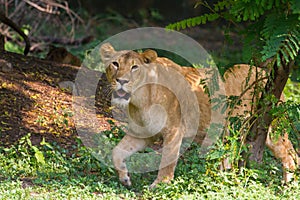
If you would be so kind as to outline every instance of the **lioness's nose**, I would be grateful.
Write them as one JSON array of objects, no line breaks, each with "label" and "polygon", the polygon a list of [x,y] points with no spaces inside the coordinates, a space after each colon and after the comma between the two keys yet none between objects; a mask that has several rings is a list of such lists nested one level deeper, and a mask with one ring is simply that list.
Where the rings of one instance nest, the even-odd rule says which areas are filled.
[{"label": "lioness's nose", "polygon": [[123,85],[129,82],[128,80],[118,79],[115,80],[122,85]]}]

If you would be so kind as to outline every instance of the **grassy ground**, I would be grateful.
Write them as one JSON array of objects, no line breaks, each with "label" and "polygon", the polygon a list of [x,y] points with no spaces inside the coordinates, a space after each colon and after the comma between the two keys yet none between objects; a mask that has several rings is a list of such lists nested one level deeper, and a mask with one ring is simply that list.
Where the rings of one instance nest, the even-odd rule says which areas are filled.
[{"label": "grassy ground", "polygon": [[184,154],[180,160],[176,170],[176,177],[172,184],[165,185],[160,185],[152,191],[146,187],[154,180],[156,173],[138,174],[132,174],[132,178],[133,184],[132,188],[124,188],[118,181],[113,169],[111,169],[94,158],[89,150],[81,145],[79,139],[76,152],[70,155],[68,150],[61,148],[55,144],[50,144],[43,140],[38,148],[32,145],[28,135],[20,139],[18,143],[9,148],[0,147],[0,199],[117,199],[290,199],[300,199],[300,190],[299,182],[295,181],[287,187],[281,183],[281,172],[280,167],[275,160],[271,158],[270,154],[266,151],[266,158],[263,164],[254,169],[243,169],[239,173],[229,172],[221,172],[214,169],[214,161],[204,163],[204,160],[199,158],[199,153],[196,145],[189,151]]}]

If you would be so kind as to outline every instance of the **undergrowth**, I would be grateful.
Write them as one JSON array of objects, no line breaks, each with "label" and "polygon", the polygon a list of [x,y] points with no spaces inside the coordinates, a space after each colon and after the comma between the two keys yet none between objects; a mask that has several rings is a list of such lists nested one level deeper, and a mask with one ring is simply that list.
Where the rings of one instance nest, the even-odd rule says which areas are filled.
[{"label": "undergrowth", "polygon": [[155,179],[156,172],[141,174],[132,174],[132,178],[133,184],[132,188],[126,188],[121,185],[113,169],[107,166],[92,156],[91,150],[83,146],[79,139],[77,145],[70,150],[64,149],[54,143],[50,144],[43,140],[39,146],[33,146],[30,141],[30,134],[19,140],[16,144],[8,148],[0,147],[0,199],[112,199],[225,199],[296,199],[300,197],[300,188],[297,181],[288,186],[284,186],[281,182],[281,168],[278,164],[272,157],[269,151],[265,151],[265,160],[263,164],[251,169],[242,168],[239,172],[235,171],[231,171],[223,172],[218,170],[218,160],[201,155],[200,147],[194,143],[189,151],[185,152],[181,157],[177,167],[174,181],[170,184],[162,184],[153,190],[149,190],[147,186]]}]

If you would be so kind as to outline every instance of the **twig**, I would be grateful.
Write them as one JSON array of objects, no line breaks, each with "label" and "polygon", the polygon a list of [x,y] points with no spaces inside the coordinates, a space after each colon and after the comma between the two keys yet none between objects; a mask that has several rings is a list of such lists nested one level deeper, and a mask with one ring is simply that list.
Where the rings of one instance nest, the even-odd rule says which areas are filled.
[{"label": "twig", "polygon": [[42,2],[46,3],[48,5],[55,7],[61,8],[65,10],[69,15],[71,17],[72,15],[76,17],[74,18],[76,18],[82,23],[84,23],[84,20],[72,10],[69,8],[68,3],[67,1],[64,1],[65,5],[64,7],[62,4],[59,4],[55,2],[47,0],[42,0]]},{"label": "twig", "polygon": [[45,12],[51,14],[60,14],[60,12],[58,11],[53,11],[52,6],[48,6],[47,4],[47,8],[44,8],[40,6],[35,3],[32,2],[28,0],[22,0],[31,6],[39,10],[40,11]]}]

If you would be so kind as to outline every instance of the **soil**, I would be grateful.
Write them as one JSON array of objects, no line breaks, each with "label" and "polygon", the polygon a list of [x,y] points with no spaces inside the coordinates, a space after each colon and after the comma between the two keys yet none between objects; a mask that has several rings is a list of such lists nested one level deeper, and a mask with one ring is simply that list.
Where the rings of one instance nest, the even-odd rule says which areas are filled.
[{"label": "soil", "polygon": [[[33,145],[38,145],[44,137],[47,142],[55,142],[65,148],[69,148],[76,143],[77,133],[73,117],[74,112],[72,107],[74,96],[68,87],[60,87],[61,83],[70,83],[74,81],[80,68],[75,66],[51,62],[33,57],[2,51],[0,54],[0,141],[2,146],[9,146],[15,143],[22,137],[30,133]],[[111,113],[107,112],[110,108],[109,100],[110,96],[105,98],[101,97],[102,101],[98,98],[96,111],[99,121],[99,125],[102,130],[106,130],[110,129],[110,124],[106,121],[111,120]],[[95,72],[90,73],[89,69],[82,70],[91,77],[87,78],[99,78]],[[105,79],[100,79],[98,86],[98,90],[103,85],[107,85]]]}]

